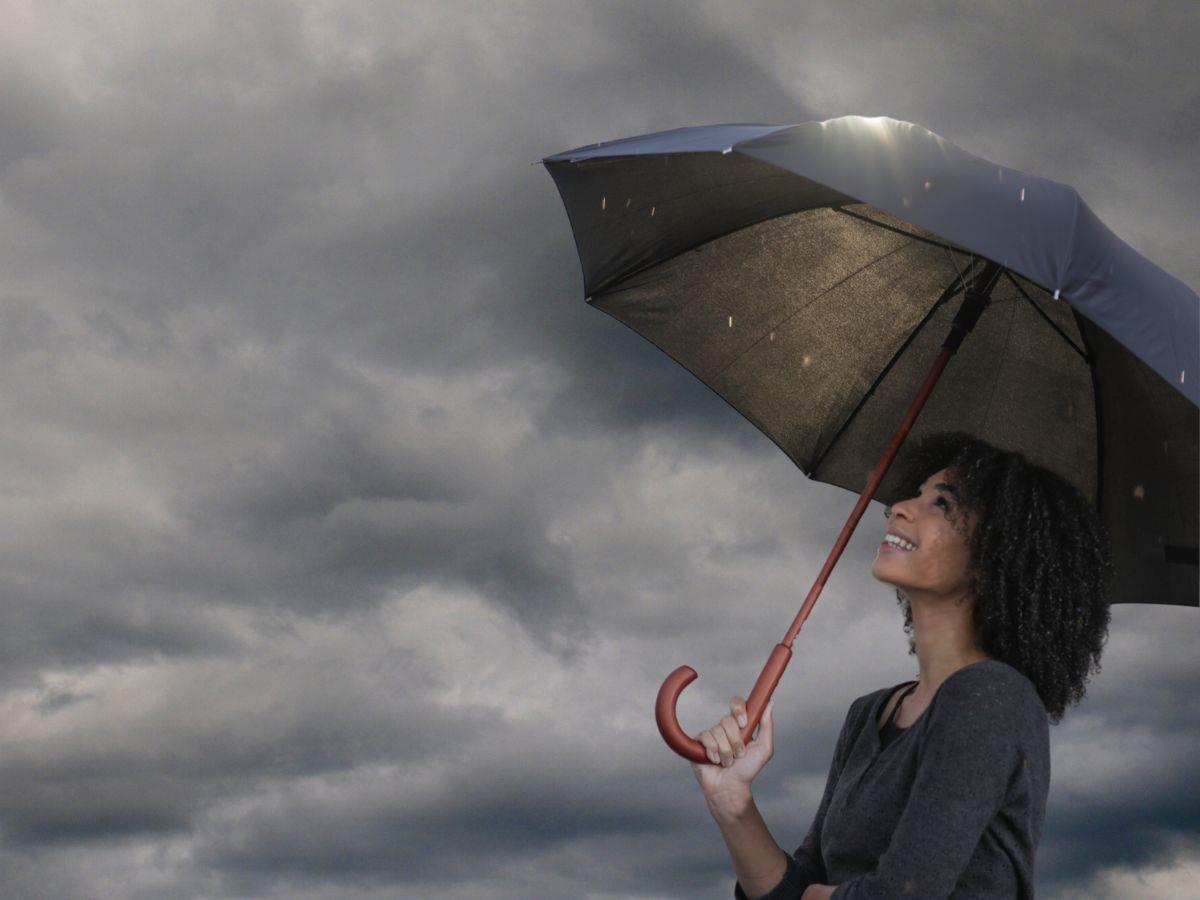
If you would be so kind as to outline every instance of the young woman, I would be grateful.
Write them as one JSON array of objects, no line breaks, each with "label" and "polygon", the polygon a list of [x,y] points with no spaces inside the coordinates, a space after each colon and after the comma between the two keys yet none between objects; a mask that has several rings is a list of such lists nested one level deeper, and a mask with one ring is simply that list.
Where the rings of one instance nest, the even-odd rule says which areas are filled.
[{"label": "young woman", "polygon": [[750,784],[773,754],[773,701],[767,706],[756,737],[743,746],[738,730],[746,715],[743,698],[733,697],[729,715],[699,735],[712,763],[692,765],[711,812],[726,842],[737,878],[733,894],[740,900],[834,900],[1034,897],[1034,858],[1042,834],[1050,772],[1048,724],[1058,724],[1067,706],[1082,699],[1090,672],[1097,671],[1109,624],[1107,590],[1112,568],[1108,533],[1086,498],[1057,474],[960,432],[941,432],[922,441],[910,459],[907,498],[884,511],[889,525],[871,570],[875,579],[895,586],[918,669],[917,679],[860,696],[851,704],[837,742],[822,799],[805,841],[790,855],[775,842],[754,804]]}]

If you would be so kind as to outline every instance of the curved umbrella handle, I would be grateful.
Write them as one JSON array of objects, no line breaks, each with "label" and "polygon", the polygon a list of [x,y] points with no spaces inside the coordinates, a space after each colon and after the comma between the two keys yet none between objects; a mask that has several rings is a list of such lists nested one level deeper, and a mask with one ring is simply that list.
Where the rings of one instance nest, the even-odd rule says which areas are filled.
[{"label": "curved umbrella handle", "polygon": [[[655,714],[659,731],[667,745],[681,757],[697,763],[709,762],[703,744],[687,735],[679,725],[675,711],[679,695],[699,675],[690,667],[685,665],[677,668],[665,679],[657,694]],[[747,725],[740,730],[743,743],[749,743],[766,705],[792,656],[791,648],[783,644],[776,644],[747,701]]]}]

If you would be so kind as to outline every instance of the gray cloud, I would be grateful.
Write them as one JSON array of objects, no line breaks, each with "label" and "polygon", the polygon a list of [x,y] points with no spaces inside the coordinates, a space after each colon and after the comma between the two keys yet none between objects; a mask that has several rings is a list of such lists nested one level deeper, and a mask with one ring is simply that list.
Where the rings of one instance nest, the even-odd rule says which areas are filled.
[{"label": "gray cloud", "polygon": [[[694,732],[749,687],[819,570],[854,498],[805,479],[752,426],[648,343],[585,304],[566,218],[540,157],[593,141],[690,124],[883,114],[922,123],[975,153],[1069,183],[1132,245],[1194,287],[1195,144],[1199,85],[1189,53],[1200,26],[1189,4],[1163,4],[1154,17],[1114,3],[1046,11],[1008,4],[806,4],[351,4],[124,4],[121,14],[8,3],[0,66],[0,495],[6,500],[0,551],[0,832],[0,894],[30,897],[647,897],[727,895],[733,874],[690,772],[663,748],[648,708],[663,676],[681,662],[701,671],[679,710]],[[1038,889],[1049,896],[1123,897],[1140,877],[1168,892],[1196,858],[1197,795],[1183,762],[1197,753],[1192,610],[1118,607],[1102,674],[1053,736],[1054,779]],[[777,758],[760,778],[760,804],[781,844],[798,845],[810,822],[849,701],[915,671],[892,592],[869,576],[880,519],[872,505],[807,623],[778,696]]]}]

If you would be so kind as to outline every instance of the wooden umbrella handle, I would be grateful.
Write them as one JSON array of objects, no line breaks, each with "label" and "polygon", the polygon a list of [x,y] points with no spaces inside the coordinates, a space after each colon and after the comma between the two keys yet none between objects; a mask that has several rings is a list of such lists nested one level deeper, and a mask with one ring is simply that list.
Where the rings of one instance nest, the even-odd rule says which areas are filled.
[{"label": "wooden umbrella handle", "polygon": [[[703,744],[686,734],[679,725],[676,714],[677,701],[684,688],[699,676],[689,665],[679,667],[667,676],[657,694],[655,714],[659,731],[667,745],[680,756],[696,763],[705,763],[709,761]],[[749,743],[770,698],[792,656],[791,648],[781,643],[776,645],[768,659],[747,701],[747,725],[740,730],[743,743]]]}]

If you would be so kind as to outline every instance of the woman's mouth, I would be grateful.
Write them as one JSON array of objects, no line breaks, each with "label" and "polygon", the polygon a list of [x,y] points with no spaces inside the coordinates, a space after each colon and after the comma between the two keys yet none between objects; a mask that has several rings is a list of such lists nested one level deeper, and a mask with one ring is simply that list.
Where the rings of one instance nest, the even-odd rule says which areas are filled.
[{"label": "woman's mouth", "polygon": [[909,542],[910,546],[906,547],[886,537],[881,543],[879,549],[879,553],[907,553],[912,552],[917,548]]}]

